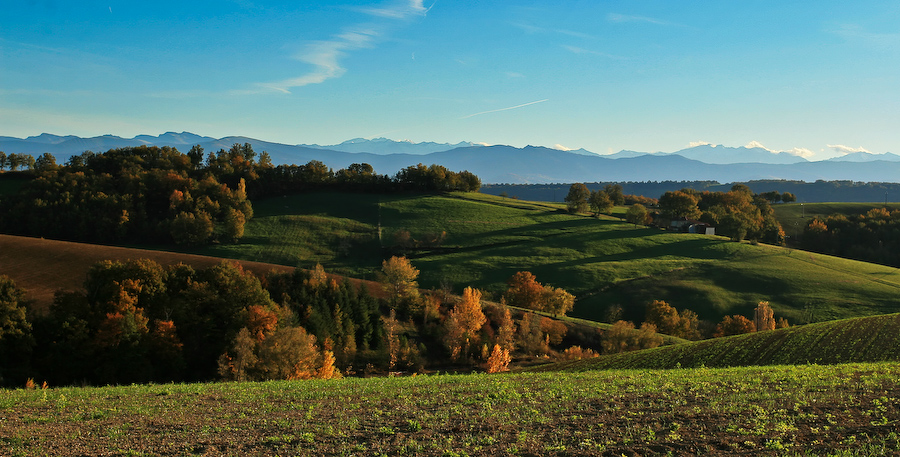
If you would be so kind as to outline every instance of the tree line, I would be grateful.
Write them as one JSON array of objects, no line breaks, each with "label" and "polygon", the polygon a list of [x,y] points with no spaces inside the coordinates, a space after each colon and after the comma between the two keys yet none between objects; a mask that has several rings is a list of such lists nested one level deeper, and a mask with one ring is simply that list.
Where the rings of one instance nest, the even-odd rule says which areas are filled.
[{"label": "tree line", "polygon": [[848,216],[836,214],[822,218],[814,218],[808,222],[804,229],[801,245],[803,249],[848,258],[898,267],[900,267],[900,210],[891,211],[886,208],[874,208],[863,214]]},{"label": "tree line", "polygon": [[781,199],[785,198],[777,192],[771,193],[757,194],[744,184],[736,184],[727,192],[696,191],[689,189],[665,192],[659,199],[659,214],[663,223],[679,219],[698,220],[716,228],[717,234],[728,236],[737,241],[745,239],[757,240],[780,245],[784,243],[784,230],[776,218],[770,202],[774,194],[778,194]]},{"label": "tree line", "polygon": [[[467,287],[459,298],[442,291],[419,291],[417,281],[418,271],[405,257],[393,257],[383,263],[380,281],[382,289],[370,290],[364,283],[356,284],[328,274],[320,265],[313,269],[255,275],[228,261],[202,270],[182,264],[164,267],[150,260],[106,261],[92,265],[81,290],[58,292],[47,312],[36,313],[10,278],[0,276],[0,384],[21,385],[28,378],[39,379],[52,385],[163,382],[326,378],[393,371],[418,371],[430,366],[480,367],[489,371],[503,371],[509,364],[513,354],[524,357],[566,353],[569,357],[596,355],[596,351],[578,348],[562,351],[567,329],[564,323],[532,313],[515,312],[505,305],[485,303],[479,290]],[[537,283],[533,276],[520,274],[526,281],[511,280],[510,302],[562,315],[574,304],[574,297],[563,290]],[[525,288],[536,288],[536,297],[521,292]]]},{"label": "tree line", "polygon": [[[254,215],[250,199],[316,189],[389,192],[410,191],[427,192],[478,191],[480,179],[469,171],[453,172],[440,165],[425,166],[420,164],[402,169],[393,178],[376,174],[369,164],[353,164],[336,172],[316,160],[303,165],[273,165],[267,153],[257,155],[250,144],[235,144],[229,149],[207,154],[197,145],[184,155],[175,148],[142,146],[114,149],[99,154],[89,151],[72,157],[61,167],[52,155],[44,154],[27,167],[34,178],[27,181],[16,194],[0,196],[0,232],[67,240],[95,242],[146,241],[190,245],[237,242],[243,235],[245,223]],[[19,155],[11,154],[2,161],[15,170],[19,165]]]}]

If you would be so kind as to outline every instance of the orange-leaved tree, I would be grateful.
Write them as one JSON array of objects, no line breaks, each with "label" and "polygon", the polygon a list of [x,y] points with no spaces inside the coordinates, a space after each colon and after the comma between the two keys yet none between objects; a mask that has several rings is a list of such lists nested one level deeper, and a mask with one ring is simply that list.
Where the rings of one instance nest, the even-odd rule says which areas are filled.
[{"label": "orange-leaved tree", "polygon": [[446,338],[445,343],[451,352],[451,357],[455,360],[462,358],[468,358],[471,345],[478,337],[478,333],[487,320],[482,310],[481,293],[478,289],[467,287],[464,291],[461,299],[450,313],[445,322]]}]

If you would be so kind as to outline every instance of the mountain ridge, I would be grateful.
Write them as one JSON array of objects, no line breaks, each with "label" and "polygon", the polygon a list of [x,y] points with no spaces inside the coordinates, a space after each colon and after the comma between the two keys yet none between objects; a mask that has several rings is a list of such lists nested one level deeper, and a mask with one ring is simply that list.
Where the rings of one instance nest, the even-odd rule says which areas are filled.
[{"label": "mountain ridge", "polygon": [[[764,179],[778,179],[812,181],[820,180],[847,180],[869,182],[894,182],[900,174],[900,156],[889,153],[881,154],[855,153],[846,160],[809,161],[801,157],[785,153],[774,153],[764,148],[732,147],[705,145],[696,146],[671,153],[643,153],[625,150],[609,155],[599,155],[583,149],[568,150],[538,146],[515,147],[504,145],[485,145],[468,142],[453,144],[445,143],[397,141],[381,138],[372,140],[355,139],[344,142],[345,148],[376,149],[381,152],[352,152],[335,150],[313,145],[291,145],[265,141],[243,136],[228,136],[217,139],[188,132],[167,132],[157,136],[139,135],[130,139],[109,135],[86,138],[46,134],[26,138],[0,137],[0,152],[39,155],[49,151],[61,163],[87,150],[102,152],[113,148],[146,145],[174,147],[184,151],[199,144],[207,153],[229,148],[234,144],[250,143],[257,152],[267,152],[275,164],[304,164],[315,159],[334,169],[344,168],[353,163],[370,163],[378,173],[393,173],[403,168],[421,163],[442,165],[452,170],[467,170],[479,176],[484,183],[538,184],[568,182],[696,180],[716,180],[722,182],[741,182]],[[408,145],[407,153],[384,153],[385,148]],[[770,162],[750,162],[754,158]]]}]

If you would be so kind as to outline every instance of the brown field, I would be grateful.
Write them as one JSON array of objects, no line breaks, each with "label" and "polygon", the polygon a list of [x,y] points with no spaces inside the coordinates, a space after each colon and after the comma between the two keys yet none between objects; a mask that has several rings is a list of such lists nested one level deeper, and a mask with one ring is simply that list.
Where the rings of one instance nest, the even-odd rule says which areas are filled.
[{"label": "brown field", "polygon": [[[44,310],[52,303],[55,290],[77,290],[82,286],[91,265],[104,260],[150,259],[162,265],[173,265],[184,263],[198,269],[210,267],[229,259],[197,255],[50,240],[0,234],[0,275],[6,275],[13,279],[17,286],[28,291],[28,298],[34,301],[35,309]],[[293,271],[293,267],[258,262],[232,260],[259,276],[273,270],[286,272]],[[370,285],[370,291],[377,292],[381,288]]]}]

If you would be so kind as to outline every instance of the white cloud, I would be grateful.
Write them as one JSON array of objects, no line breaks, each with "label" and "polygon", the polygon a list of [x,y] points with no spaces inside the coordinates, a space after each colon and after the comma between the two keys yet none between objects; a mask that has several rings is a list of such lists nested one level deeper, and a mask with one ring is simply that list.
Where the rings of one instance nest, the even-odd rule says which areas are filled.
[{"label": "white cloud", "polygon": [[694,148],[692,147],[704,146],[708,146],[706,145],[713,146],[717,146],[713,143],[704,141],[692,141],[694,142],[689,142],[689,147]]},{"label": "white cloud", "polygon": [[372,8],[361,8],[360,11],[375,16],[396,19],[407,19],[416,16],[425,16],[430,9],[435,5],[433,3],[431,7],[425,8],[423,5],[423,0],[410,0],[406,2],[399,2],[392,5]]},{"label": "white cloud", "polygon": [[872,152],[862,147],[855,148],[843,145],[836,145],[828,144],[827,147],[833,149],[837,153],[843,155],[860,152],[870,153]]},{"label": "white cloud", "polygon": [[[327,80],[340,77],[346,73],[346,69],[339,62],[348,52],[372,47],[387,34],[389,25],[398,20],[407,20],[417,17],[424,17],[433,6],[425,8],[422,0],[408,0],[371,8],[362,8],[357,11],[385,20],[378,22],[347,27],[327,40],[313,42],[307,45],[303,51],[294,56],[295,59],[312,65],[313,69],[304,75],[275,82],[258,83],[257,88],[289,94],[291,88],[322,83]],[[257,93],[261,91],[246,91],[241,93]]]},{"label": "white cloud", "polygon": [[570,148],[560,144],[555,144],[552,148],[557,150],[564,151],[570,151],[574,149],[572,148]]},{"label": "white cloud", "polygon": [[506,76],[510,78],[523,78],[525,77],[522,73],[514,72],[506,72]]},{"label": "white cloud", "polygon": [[804,158],[809,158],[816,154],[811,150],[804,148],[798,148],[796,147],[789,150],[774,150],[767,147],[758,141],[749,141],[749,143],[744,147],[750,149],[755,148],[759,148],[767,151],[774,154],[782,153],[786,153],[791,155],[798,156]]}]

